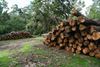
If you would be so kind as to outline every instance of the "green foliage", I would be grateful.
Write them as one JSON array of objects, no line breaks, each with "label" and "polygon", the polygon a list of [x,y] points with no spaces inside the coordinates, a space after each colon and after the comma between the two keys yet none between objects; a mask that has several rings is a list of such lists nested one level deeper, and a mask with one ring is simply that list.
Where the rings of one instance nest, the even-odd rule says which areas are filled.
[{"label": "green foliage", "polygon": [[70,14],[70,10],[74,7],[72,6],[78,1],[76,0],[70,0],[72,1],[68,0],[33,0],[29,6],[23,8],[19,8],[17,4],[13,5],[12,10],[11,12],[8,12],[7,2],[5,0],[1,0],[3,1],[0,1],[0,11],[1,9],[0,14],[0,34],[3,34],[8,33],[12,31],[21,31],[23,30],[31,32],[31,33],[36,35],[40,35],[49,31],[54,27],[55,27],[56,24],[61,21],[67,19]]},{"label": "green foliage", "polygon": [[[12,31],[18,31],[25,30],[25,26],[26,24],[25,19],[21,16],[20,15],[22,14],[18,13],[17,14],[13,12],[14,10],[10,13],[8,13],[8,10],[4,11],[7,7],[4,6],[8,4],[6,3],[5,2],[4,0],[0,2],[0,6],[2,6],[0,8],[3,8],[0,10],[2,10],[0,14],[0,34],[3,34],[8,33]],[[1,4],[5,3],[4,5]],[[16,12],[18,12],[17,9]]]},{"label": "green foliage", "polygon": [[71,6],[77,1],[75,0],[71,1],[67,0],[68,1],[64,0],[33,0],[35,1],[31,2],[31,4],[29,8],[32,8],[29,10],[34,12],[30,13],[34,16],[31,18],[33,20],[31,21],[27,24],[26,29],[29,31],[33,31],[33,34],[40,34],[50,31],[52,28],[53,27],[59,22],[64,19],[67,19],[70,14],[70,10],[74,7]]},{"label": "green foliage", "polygon": [[94,0],[94,2],[92,6],[91,7],[90,11],[88,15],[89,18],[98,19],[99,21],[100,17],[100,0]]}]

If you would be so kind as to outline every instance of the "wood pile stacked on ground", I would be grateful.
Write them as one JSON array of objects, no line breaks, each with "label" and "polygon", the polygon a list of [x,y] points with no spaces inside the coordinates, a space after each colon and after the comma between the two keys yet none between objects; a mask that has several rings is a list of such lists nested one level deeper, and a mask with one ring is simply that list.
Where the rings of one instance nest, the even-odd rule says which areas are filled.
[{"label": "wood pile stacked on ground", "polygon": [[64,49],[69,52],[77,53],[78,54],[82,53],[86,55],[93,56],[97,57],[95,58],[100,58],[100,23],[99,21],[95,21],[91,19],[89,19],[84,16],[76,10],[72,10],[72,16],[68,18],[66,22],[62,22],[58,25],[51,31],[48,34],[45,38],[44,42],[43,43],[48,46],[51,47],[55,47],[60,49]]},{"label": "wood pile stacked on ground", "polygon": [[29,38],[33,36],[28,32],[25,32],[21,31],[19,32],[13,32],[3,35],[0,36],[0,41],[5,40],[9,40],[16,39]]}]

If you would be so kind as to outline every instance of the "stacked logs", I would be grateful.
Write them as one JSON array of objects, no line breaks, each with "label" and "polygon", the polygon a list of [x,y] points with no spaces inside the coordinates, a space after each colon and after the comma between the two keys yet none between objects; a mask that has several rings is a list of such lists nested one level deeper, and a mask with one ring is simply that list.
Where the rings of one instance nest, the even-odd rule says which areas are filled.
[{"label": "stacked logs", "polygon": [[56,47],[60,49],[64,49],[68,52],[71,52],[79,54],[82,53],[86,55],[98,57],[96,58],[100,58],[100,31],[99,33],[100,28],[99,26],[100,24],[97,23],[100,23],[93,20],[87,18],[77,11],[73,11],[72,13],[72,17],[69,17],[66,22],[62,22],[58,25],[51,31],[49,32],[45,38],[44,42],[43,43],[48,46],[51,47]]},{"label": "stacked logs", "polygon": [[21,31],[19,32],[13,32],[3,35],[0,36],[0,41],[5,40],[9,40],[16,39],[29,38],[33,36],[28,32],[25,32]]}]

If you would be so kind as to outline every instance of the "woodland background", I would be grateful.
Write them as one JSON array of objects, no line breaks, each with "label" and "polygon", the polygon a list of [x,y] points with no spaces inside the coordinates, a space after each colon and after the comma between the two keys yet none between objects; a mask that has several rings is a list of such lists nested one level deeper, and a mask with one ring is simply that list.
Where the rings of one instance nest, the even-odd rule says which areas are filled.
[{"label": "woodland background", "polygon": [[[19,8],[17,4],[13,5],[11,10],[8,8],[7,3],[5,0],[0,0],[0,35],[1,35],[12,32],[13,31],[27,31],[34,35],[40,35],[49,31],[57,24],[58,24],[59,21],[65,20],[70,16],[70,12],[73,7],[77,8],[80,12],[84,6],[85,7],[84,1],[72,0],[35,0],[31,1],[31,4],[26,7],[22,8]],[[88,7],[86,12],[85,15],[89,18],[99,20],[100,18],[100,0],[93,0],[94,3],[90,6]]]}]

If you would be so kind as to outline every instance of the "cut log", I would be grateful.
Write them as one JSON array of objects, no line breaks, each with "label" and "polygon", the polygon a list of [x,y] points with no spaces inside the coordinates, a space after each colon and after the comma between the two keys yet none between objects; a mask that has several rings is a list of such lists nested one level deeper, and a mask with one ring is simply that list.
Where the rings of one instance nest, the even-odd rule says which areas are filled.
[{"label": "cut log", "polygon": [[81,16],[85,16],[82,14],[74,8],[73,8],[71,12],[72,15],[77,17]]},{"label": "cut log", "polygon": [[60,35],[61,39],[64,39],[64,33],[61,33]]},{"label": "cut log", "polygon": [[96,55],[97,54],[100,53],[100,47],[98,48],[94,51]]},{"label": "cut log", "polygon": [[59,44],[63,42],[63,41],[60,37],[56,39],[58,40],[57,41]]},{"label": "cut log", "polygon": [[95,26],[100,26],[100,21],[96,21],[91,19],[86,19],[84,23],[83,24],[83,25],[88,26],[94,25]]},{"label": "cut log", "polygon": [[83,49],[79,46],[77,46],[77,50],[80,51]]},{"label": "cut log", "polygon": [[100,53],[96,54],[95,55],[96,58],[100,58]]},{"label": "cut log", "polygon": [[100,32],[94,32],[92,36],[93,41],[94,40],[96,40],[100,39]]},{"label": "cut log", "polygon": [[62,43],[59,45],[61,49],[63,47],[65,46],[65,43]]},{"label": "cut log", "polygon": [[73,48],[77,48],[77,45],[75,44],[73,44]]},{"label": "cut log", "polygon": [[81,16],[80,17],[79,15],[78,20],[80,23],[84,23],[85,21],[85,17]]},{"label": "cut log", "polygon": [[76,49],[76,53],[79,54],[82,52],[77,50]]},{"label": "cut log", "polygon": [[64,27],[64,22],[61,22],[60,25],[60,27]]},{"label": "cut log", "polygon": [[86,29],[86,26],[85,26],[81,24],[80,23],[79,30],[81,30],[81,31]]},{"label": "cut log", "polygon": [[86,40],[87,41],[84,41],[83,45],[86,46],[88,46],[90,42]]},{"label": "cut log", "polygon": [[67,47],[65,48],[67,52],[72,53],[72,48],[71,47]]},{"label": "cut log", "polygon": [[81,31],[81,34],[82,36],[86,36],[88,33],[85,31]]},{"label": "cut log", "polygon": [[90,56],[94,56],[96,54],[93,52],[94,51],[90,52],[89,53]]},{"label": "cut log", "polygon": [[92,36],[89,34],[87,34],[87,39],[92,40]]},{"label": "cut log", "polygon": [[70,32],[71,31],[70,26],[66,26],[65,29],[66,33]]},{"label": "cut log", "polygon": [[90,52],[89,48],[84,48],[83,51],[84,54],[86,54]]},{"label": "cut log", "polygon": [[67,43],[68,42],[67,38],[64,38],[64,43]]},{"label": "cut log", "polygon": [[91,42],[88,46],[89,50],[95,50],[96,49],[96,45],[93,45],[95,44]]},{"label": "cut log", "polygon": [[72,27],[72,31],[76,31],[76,27],[74,27],[76,26]]},{"label": "cut log", "polygon": [[76,25],[76,21],[70,18],[68,18],[68,22],[70,26],[75,26]]}]

